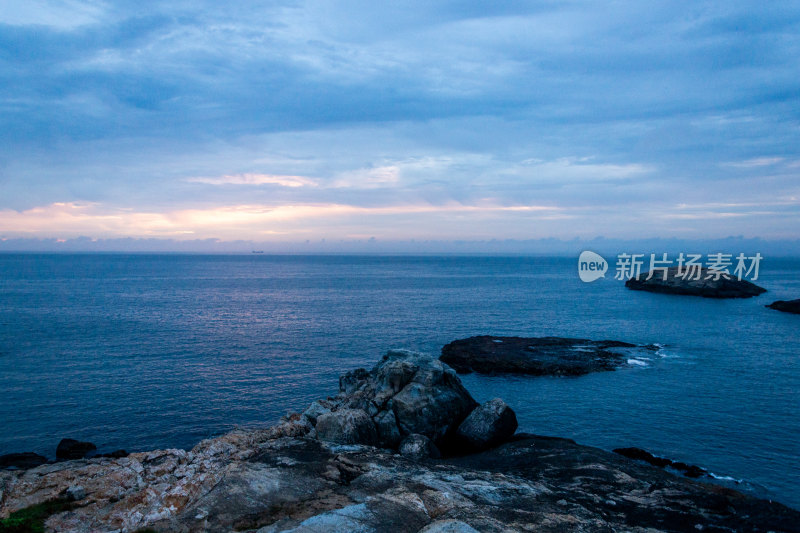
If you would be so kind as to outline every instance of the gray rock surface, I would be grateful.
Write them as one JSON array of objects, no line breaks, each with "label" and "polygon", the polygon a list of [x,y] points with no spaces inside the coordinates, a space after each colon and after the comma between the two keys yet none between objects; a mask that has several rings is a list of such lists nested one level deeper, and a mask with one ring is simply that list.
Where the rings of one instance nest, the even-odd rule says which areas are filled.
[{"label": "gray rock surface", "polygon": [[343,531],[415,533],[422,531],[476,531],[591,532],[618,531],[642,533],[716,531],[800,532],[800,512],[727,489],[701,484],[615,454],[560,439],[524,436],[483,453],[417,462],[393,452],[373,447],[334,444],[299,436],[309,426],[290,420],[269,430],[232,433],[200,444],[190,451],[168,450],[132,454],[122,459],[99,458],[43,465],[26,471],[0,471],[0,515],[53,498],[72,486],[81,485],[86,495],[73,510],[51,516],[46,523],[47,531],[79,533],[131,533],[143,527],[159,532],[184,533],[207,531],[256,533]]},{"label": "gray rock surface", "polygon": [[68,487],[65,492],[66,497],[71,500],[76,501],[83,500],[86,496],[86,491],[82,486],[78,485],[73,485],[75,486]]},{"label": "gray rock surface", "polygon": [[760,295],[767,290],[744,279],[740,280],[733,276],[724,274],[720,275],[714,271],[704,268],[700,270],[699,278],[694,272],[688,272],[685,268],[680,272],[677,267],[672,267],[667,270],[667,275],[665,280],[663,272],[657,272],[648,280],[649,272],[626,281],[625,286],[633,290],[639,290],[658,293],[699,296],[710,298],[748,298]]},{"label": "gray rock surface", "polygon": [[360,409],[341,409],[334,412],[325,413],[319,416],[315,426],[317,439],[344,444],[361,444],[376,445],[378,440],[375,425],[367,413]]},{"label": "gray rock surface", "polygon": [[449,519],[451,520],[442,520],[434,522],[422,529],[419,533],[479,533],[477,530],[462,521]]},{"label": "gray rock surface", "polygon": [[518,426],[516,416],[513,410],[500,398],[496,398],[481,405],[472,411],[468,417],[461,423],[457,431],[458,442],[463,442],[466,450],[475,451],[482,451],[507,441],[513,436]]},{"label": "gray rock surface", "polygon": [[303,413],[309,420],[312,424],[316,424],[318,417],[322,415],[331,411],[330,407],[330,403],[324,400],[319,400],[312,402],[309,406]]}]

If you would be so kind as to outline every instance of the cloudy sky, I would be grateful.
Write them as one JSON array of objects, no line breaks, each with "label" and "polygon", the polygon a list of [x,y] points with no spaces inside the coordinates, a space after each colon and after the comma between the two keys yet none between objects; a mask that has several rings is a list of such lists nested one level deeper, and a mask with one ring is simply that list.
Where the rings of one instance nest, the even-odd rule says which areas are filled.
[{"label": "cloudy sky", "polygon": [[413,1],[385,3],[370,1],[154,1],[0,0],[0,237],[217,239],[293,242],[324,239],[441,239],[634,238],[655,237],[710,238],[732,235],[780,239],[800,237],[800,4],[792,2],[704,2],[578,1],[556,2]]}]

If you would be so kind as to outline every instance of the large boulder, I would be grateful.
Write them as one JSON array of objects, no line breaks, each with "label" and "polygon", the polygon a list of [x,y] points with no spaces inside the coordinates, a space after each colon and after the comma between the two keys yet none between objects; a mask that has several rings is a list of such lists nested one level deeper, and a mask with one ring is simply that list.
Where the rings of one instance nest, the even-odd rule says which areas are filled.
[{"label": "large boulder", "polygon": [[433,442],[427,436],[419,434],[411,434],[404,438],[400,444],[398,450],[401,455],[408,457],[414,460],[418,460],[430,458],[437,458],[441,456],[440,452]]},{"label": "large boulder", "polygon": [[328,412],[319,416],[315,427],[317,438],[321,440],[343,444],[360,444],[375,445],[377,441],[377,434],[375,425],[367,413],[359,409],[342,409],[335,412]]},{"label": "large boulder", "polygon": [[98,448],[92,443],[79,441],[74,439],[66,438],[60,441],[56,450],[56,457],[60,460],[65,460],[82,459]]},{"label": "large boulder", "polygon": [[659,293],[700,296],[710,298],[747,298],[760,295],[767,290],[746,280],[706,268],[699,269],[699,275],[695,272],[689,272],[685,266],[682,271],[675,267],[669,267],[666,272],[666,276],[661,272],[657,272],[650,276],[649,272],[631,278],[626,281],[625,286],[630,289]]},{"label": "large boulder", "polygon": [[458,440],[463,444],[467,451],[478,451],[485,450],[503,443],[510,439],[518,427],[518,423],[514,412],[501,398],[495,398],[474,409],[458,428],[457,433]]},{"label": "large boulder", "polygon": [[[315,427],[317,437],[324,440],[375,445],[395,449],[403,437],[412,434],[425,435],[441,448],[453,436],[458,426],[477,405],[454,371],[445,364],[428,355],[406,350],[391,350],[372,370],[358,369],[340,376],[340,391],[337,397],[329,399],[323,406],[313,406],[304,414]],[[367,429],[365,415],[371,421],[372,431]],[[362,413],[356,416],[351,411]]]},{"label": "large boulder", "polygon": [[800,299],[796,299],[794,300],[785,301],[781,300],[777,301],[765,306],[772,309],[795,314],[800,314]]},{"label": "large boulder", "polygon": [[456,388],[445,385],[433,386],[429,387],[419,383],[411,383],[393,398],[393,407],[401,433],[406,434],[416,433],[426,435],[439,444],[458,427],[459,423],[468,415],[475,406],[474,400],[466,397]]}]

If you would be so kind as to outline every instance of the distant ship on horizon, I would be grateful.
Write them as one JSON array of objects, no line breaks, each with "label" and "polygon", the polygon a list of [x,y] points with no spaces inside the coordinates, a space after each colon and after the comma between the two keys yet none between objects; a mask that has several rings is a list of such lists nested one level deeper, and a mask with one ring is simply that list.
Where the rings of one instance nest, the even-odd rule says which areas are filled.
[{"label": "distant ship on horizon", "polygon": [[254,254],[262,254],[265,252],[262,250],[252,250],[251,253]]}]

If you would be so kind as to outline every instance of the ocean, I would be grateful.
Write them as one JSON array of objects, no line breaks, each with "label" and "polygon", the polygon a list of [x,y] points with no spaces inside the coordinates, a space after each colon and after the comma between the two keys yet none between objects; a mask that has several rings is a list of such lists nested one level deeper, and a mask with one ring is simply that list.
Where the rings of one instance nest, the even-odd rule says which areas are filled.
[{"label": "ocean", "polygon": [[361,366],[369,368],[390,348],[406,348],[438,354],[445,343],[474,335],[565,336],[663,345],[658,352],[621,370],[571,378],[461,376],[478,401],[501,397],[516,410],[522,431],[569,438],[606,449],[634,445],[663,456],[700,466],[744,490],[800,509],[800,317],[764,308],[772,300],[800,298],[800,259],[764,259],[757,283],[770,292],[749,300],[718,300],[630,291],[611,277],[583,284],[577,276],[577,257],[461,257],[83,254],[0,254],[0,454],[30,450],[53,458],[56,445],[64,437],[92,441],[101,451],[191,447],[200,440],[239,427],[265,426],[323,396],[336,394],[339,373]]}]

